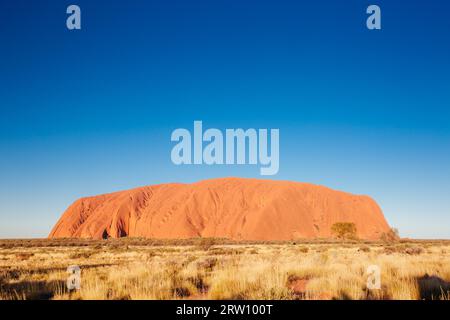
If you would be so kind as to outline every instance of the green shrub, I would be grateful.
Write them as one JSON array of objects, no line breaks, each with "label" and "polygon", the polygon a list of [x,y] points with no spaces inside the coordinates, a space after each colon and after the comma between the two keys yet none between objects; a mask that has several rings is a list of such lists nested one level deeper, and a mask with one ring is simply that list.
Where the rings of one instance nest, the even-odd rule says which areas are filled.
[{"label": "green shrub", "polygon": [[357,229],[355,224],[350,222],[338,222],[334,224],[333,224],[331,228],[332,233],[339,239],[356,239],[356,237]]}]

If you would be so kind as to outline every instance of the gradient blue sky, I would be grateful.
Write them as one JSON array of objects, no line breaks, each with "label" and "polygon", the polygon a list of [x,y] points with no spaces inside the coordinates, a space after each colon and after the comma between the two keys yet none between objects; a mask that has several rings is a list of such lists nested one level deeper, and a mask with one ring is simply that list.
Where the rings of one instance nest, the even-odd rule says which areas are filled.
[{"label": "gradient blue sky", "polygon": [[[421,238],[450,238],[450,2],[444,0],[414,1],[290,1],[170,0],[136,1],[31,1],[3,0],[0,8],[0,238],[44,237],[68,205],[79,197],[163,182],[191,182],[208,178],[228,176],[259,177],[259,166],[174,166],[170,159],[170,134],[176,127],[192,128],[193,120],[203,120],[204,127],[229,128],[280,128],[280,172],[271,178],[315,183],[359,194],[369,194],[380,204],[389,223],[400,230],[402,236]],[[369,4],[379,4],[382,10],[382,31],[370,31],[365,28],[366,9]],[[82,9],[82,31],[66,30],[66,6],[77,3]]]}]

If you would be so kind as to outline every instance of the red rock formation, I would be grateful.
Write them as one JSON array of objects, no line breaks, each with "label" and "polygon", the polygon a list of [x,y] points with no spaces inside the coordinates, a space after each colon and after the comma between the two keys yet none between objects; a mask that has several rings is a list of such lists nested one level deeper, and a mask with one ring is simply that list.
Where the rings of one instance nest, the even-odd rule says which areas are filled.
[{"label": "red rock formation", "polygon": [[99,239],[109,237],[187,238],[200,237],[220,237],[241,240],[284,240],[306,238],[331,238],[331,226],[337,222],[352,222],[356,224],[358,237],[364,239],[376,239],[390,229],[378,205],[369,196],[359,196],[311,184],[282,181],[235,178],[224,178],[202,181],[191,184],[171,183],[144,187],[92,197],[81,198],[73,203],[62,216],[49,235],[50,238],[70,237]]}]

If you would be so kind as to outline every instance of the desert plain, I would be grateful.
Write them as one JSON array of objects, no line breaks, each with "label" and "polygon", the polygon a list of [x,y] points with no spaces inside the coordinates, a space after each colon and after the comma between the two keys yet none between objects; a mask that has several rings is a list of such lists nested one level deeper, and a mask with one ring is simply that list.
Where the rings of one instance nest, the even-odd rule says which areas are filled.
[{"label": "desert plain", "polygon": [[[291,241],[233,241],[224,239],[202,238],[179,240],[157,240],[138,238],[123,238],[106,240],[60,239],[0,240],[0,299],[215,299],[318,299],[322,300],[341,299],[361,299],[414,300],[425,299],[450,300],[450,240],[417,240],[401,239],[394,241],[332,240],[323,239]],[[379,289],[368,289],[367,284],[367,268],[371,265],[379,266],[381,274],[381,285]],[[80,288],[69,290],[67,280],[70,275],[67,270],[71,266],[80,266]]]}]

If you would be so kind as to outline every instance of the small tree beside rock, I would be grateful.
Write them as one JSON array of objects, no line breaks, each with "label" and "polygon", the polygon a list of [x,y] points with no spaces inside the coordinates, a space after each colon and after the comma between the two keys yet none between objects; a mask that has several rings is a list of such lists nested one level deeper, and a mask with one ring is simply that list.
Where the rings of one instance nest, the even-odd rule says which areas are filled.
[{"label": "small tree beside rock", "polygon": [[351,222],[337,222],[332,225],[331,230],[333,234],[334,235],[339,239],[356,239],[357,237],[357,229],[355,224]]},{"label": "small tree beside rock", "polygon": [[386,232],[381,235],[380,240],[389,243],[398,241],[400,238],[398,229],[395,228],[391,228],[390,230]]}]

